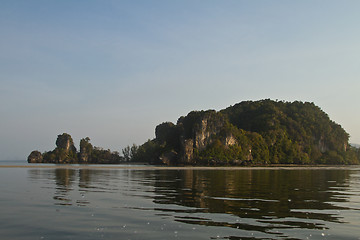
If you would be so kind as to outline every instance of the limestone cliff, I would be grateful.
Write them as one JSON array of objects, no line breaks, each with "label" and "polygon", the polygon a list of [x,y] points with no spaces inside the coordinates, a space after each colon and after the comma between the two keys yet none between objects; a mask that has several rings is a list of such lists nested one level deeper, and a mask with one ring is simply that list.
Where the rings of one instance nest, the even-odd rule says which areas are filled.
[{"label": "limestone cliff", "polygon": [[225,146],[234,145],[236,142],[235,138],[230,133],[226,133],[226,127],[228,123],[227,119],[221,114],[215,111],[211,110],[209,111],[191,112],[185,117],[179,119],[177,124],[182,131],[180,133],[180,142],[182,149],[179,161],[181,163],[187,164],[192,163],[194,157],[194,153],[200,152],[204,150],[216,140],[220,138]]},{"label": "limestone cliff", "polygon": [[63,134],[57,136],[56,144],[56,148],[53,151],[43,155],[43,158],[44,162],[59,163],[76,163],[78,162],[77,158],[77,154],[72,137],[68,134],[67,133],[63,133]]},{"label": "limestone cliff", "polygon": [[86,137],[85,139],[81,139],[80,142],[80,150],[79,161],[82,163],[91,163],[92,161],[92,157],[93,147],[91,143],[89,142],[90,140],[90,138]]},{"label": "limestone cliff", "polygon": [[65,133],[64,133],[60,135],[59,134],[56,141],[56,145],[58,149],[62,149],[63,150],[67,153],[72,152],[76,152],[76,147],[75,149],[74,143],[72,138],[69,134]]}]

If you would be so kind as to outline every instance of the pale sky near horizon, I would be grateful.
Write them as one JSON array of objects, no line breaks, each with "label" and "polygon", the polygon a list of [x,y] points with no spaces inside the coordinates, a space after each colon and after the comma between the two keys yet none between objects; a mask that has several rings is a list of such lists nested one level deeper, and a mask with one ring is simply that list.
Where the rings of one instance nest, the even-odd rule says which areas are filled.
[{"label": "pale sky near horizon", "polygon": [[190,0],[173,1],[155,0],[131,1],[9,0],[1,0],[0,5],[0,110],[1,117],[0,132],[0,160],[25,160],[32,150],[48,151],[54,149],[57,135],[66,132],[72,135],[78,149],[79,139],[88,136],[94,145],[117,151],[133,143],[140,144],[153,137],[156,125],[166,121],[176,122],[178,118],[193,110],[221,109],[245,100],[256,100],[268,98],[289,101],[297,100],[314,102],[350,134],[352,143],[360,143],[359,112],[356,105],[360,102],[360,13],[360,1],[305,0],[293,1]]}]

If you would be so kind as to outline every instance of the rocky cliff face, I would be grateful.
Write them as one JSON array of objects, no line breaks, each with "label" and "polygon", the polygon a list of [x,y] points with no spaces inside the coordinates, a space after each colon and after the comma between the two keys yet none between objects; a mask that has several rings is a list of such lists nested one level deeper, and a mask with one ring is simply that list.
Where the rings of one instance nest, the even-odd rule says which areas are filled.
[{"label": "rocky cliff face", "polygon": [[93,151],[93,147],[91,143],[89,142],[90,140],[90,138],[86,137],[88,138],[82,139],[80,141],[80,152],[79,159],[81,163],[88,163],[92,161],[91,156]]},{"label": "rocky cliff face", "polygon": [[208,145],[212,143],[213,139],[213,138],[210,136],[219,134],[223,127],[224,127],[225,121],[223,118],[216,118],[216,114],[215,113],[211,114],[206,114],[200,118],[196,124],[195,123],[193,131],[194,133],[193,139],[194,141],[194,148],[201,150],[205,149]]},{"label": "rocky cliff face", "polygon": [[329,151],[329,147],[325,142],[325,138],[322,136],[321,136],[318,142],[318,147],[321,153],[325,153],[325,152]]},{"label": "rocky cliff face", "polygon": [[61,149],[68,153],[69,152],[76,152],[76,147],[75,149],[74,143],[72,138],[69,134],[65,133],[62,134],[57,136],[56,144],[57,148]]},{"label": "rocky cliff face", "polygon": [[62,133],[64,134],[58,135],[56,142],[56,149],[54,150],[55,156],[55,162],[58,163],[74,163],[78,162],[76,150],[72,137],[68,134],[66,133]]},{"label": "rocky cliff face", "polygon": [[228,122],[225,116],[213,110],[208,111],[192,112],[185,117],[180,118],[177,124],[179,130],[180,151],[178,163],[187,164],[194,164],[194,154],[203,151],[215,141],[220,139],[222,143],[226,146],[230,146],[236,144],[236,140],[231,133],[227,133],[226,128]]},{"label": "rocky cliff face", "polygon": [[181,157],[178,162],[181,163],[187,164],[191,164],[193,162],[194,150],[194,140],[192,139],[181,139],[181,144],[182,148]]}]

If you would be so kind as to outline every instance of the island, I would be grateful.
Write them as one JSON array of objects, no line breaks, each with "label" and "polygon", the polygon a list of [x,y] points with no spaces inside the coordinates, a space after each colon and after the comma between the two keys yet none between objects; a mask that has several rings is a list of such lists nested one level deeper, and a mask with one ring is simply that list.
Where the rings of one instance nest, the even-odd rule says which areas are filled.
[{"label": "island", "polygon": [[94,147],[90,142],[90,138],[87,137],[80,140],[80,152],[77,151],[72,138],[70,134],[64,133],[57,137],[56,143],[56,147],[54,150],[42,153],[36,150],[31,152],[27,159],[29,163],[43,163],[66,164],[117,164],[123,162],[124,158],[120,156],[119,152],[114,152],[98,147]]},{"label": "island", "polygon": [[155,130],[156,139],[150,140],[138,147],[132,147],[131,161],[146,162],[152,164],[217,166],[222,165],[251,165],[296,164],[304,165],[335,164],[347,165],[360,163],[359,149],[349,145],[349,134],[338,124],[331,120],[326,113],[313,103],[297,101],[292,102],[276,101],[267,99],[257,101],[245,101],[234,105],[222,110],[192,111],[186,116],[180,117],[176,124],[165,122],[157,126]]},{"label": "island", "polygon": [[34,150],[28,157],[28,163],[108,163],[139,162],[158,165],[181,166],[187,165],[196,166],[232,166],[255,165],[291,164],[302,165],[351,165],[360,163],[360,149],[349,144],[349,134],[338,124],[331,120],[328,115],[313,103],[297,101],[289,102],[266,99],[257,101],[244,101],[222,110],[192,111],[186,116],[180,117],[176,124],[167,121],[155,127],[155,138],[139,146],[135,145],[125,147],[122,151],[123,157],[118,153],[91,146],[89,137],[80,140],[80,152],[77,152],[70,135],[65,133],[58,136],[55,150],[43,153]]}]

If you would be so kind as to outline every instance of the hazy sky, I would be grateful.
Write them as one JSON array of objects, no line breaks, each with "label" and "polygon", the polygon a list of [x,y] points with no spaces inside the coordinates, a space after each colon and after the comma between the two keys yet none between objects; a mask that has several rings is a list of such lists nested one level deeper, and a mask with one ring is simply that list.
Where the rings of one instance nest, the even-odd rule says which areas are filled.
[{"label": "hazy sky", "polygon": [[221,109],[245,100],[257,100],[267,98],[290,101],[297,100],[313,102],[327,112],[332,120],[342,125],[351,136],[350,142],[360,143],[360,112],[357,105],[360,101],[360,1],[303,0],[293,1],[217,0],[166,1],[154,0],[109,1],[1,0],[0,8],[0,160],[25,159],[31,151],[36,149],[42,151],[54,149],[57,135],[66,132],[72,135],[78,148],[80,138],[88,136],[94,145],[119,151],[127,145],[140,144],[154,137],[155,125],[165,121],[176,122],[179,117],[193,110]]}]

